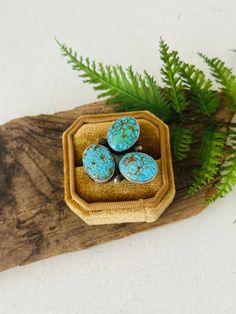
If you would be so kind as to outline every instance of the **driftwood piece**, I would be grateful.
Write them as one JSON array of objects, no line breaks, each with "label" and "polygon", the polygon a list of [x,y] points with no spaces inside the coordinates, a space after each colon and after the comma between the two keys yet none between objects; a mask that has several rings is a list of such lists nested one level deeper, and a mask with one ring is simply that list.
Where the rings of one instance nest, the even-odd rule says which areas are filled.
[{"label": "driftwood piece", "polygon": [[[82,114],[101,113],[112,112],[115,108],[100,102],[89,104],[72,110],[51,115],[42,115],[31,117],[26,117],[14,120],[0,127],[0,271],[13,267],[64,253],[82,249],[104,242],[121,238],[140,231],[147,230],[165,224],[183,219],[197,214],[205,207],[204,202],[208,193],[212,191],[210,187],[189,198],[186,198],[186,190],[192,180],[191,171],[196,164],[195,153],[199,147],[196,141],[190,157],[182,162],[174,161],[174,169],[177,192],[175,200],[159,220],[153,223],[141,223],[119,224],[96,226],[88,226],[67,207],[63,198],[63,170],[62,143],[61,138],[62,134],[77,117]],[[230,121],[231,115],[223,109],[217,114],[221,120]],[[197,131],[202,121],[194,124],[193,128]]]}]

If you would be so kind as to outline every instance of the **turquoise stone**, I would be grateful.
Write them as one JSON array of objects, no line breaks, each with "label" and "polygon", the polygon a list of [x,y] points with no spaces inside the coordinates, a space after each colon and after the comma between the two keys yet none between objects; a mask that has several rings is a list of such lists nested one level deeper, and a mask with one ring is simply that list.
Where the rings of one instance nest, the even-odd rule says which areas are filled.
[{"label": "turquoise stone", "polygon": [[132,147],[138,139],[140,131],[139,124],[134,118],[125,116],[116,120],[110,127],[108,131],[107,138],[108,143],[109,145],[114,151],[119,152],[125,151]]},{"label": "turquoise stone", "polygon": [[136,152],[132,152],[124,155],[120,160],[119,165],[119,169],[121,173],[126,179],[135,183],[144,183],[149,182],[154,179],[158,172],[158,166],[155,160],[150,156],[144,153]]},{"label": "turquoise stone", "polygon": [[83,157],[83,165],[85,170],[89,177],[90,177],[94,180],[102,183],[107,181],[114,175],[115,169],[115,162],[113,157],[109,150],[104,146],[97,144],[93,144],[89,146],[88,146],[84,152]]}]

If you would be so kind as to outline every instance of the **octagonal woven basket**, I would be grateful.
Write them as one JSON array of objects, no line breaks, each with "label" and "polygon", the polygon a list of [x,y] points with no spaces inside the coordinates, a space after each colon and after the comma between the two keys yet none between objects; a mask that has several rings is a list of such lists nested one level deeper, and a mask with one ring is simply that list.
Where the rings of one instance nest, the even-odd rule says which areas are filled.
[{"label": "octagonal woven basket", "polygon": [[[168,126],[155,116],[147,111],[105,114],[87,115],[81,116],[63,133],[64,171],[65,201],[71,210],[73,211],[88,224],[103,224],[133,222],[152,222],[159,218],[160,216],[173,200],[175,193],[174,178],[173,173]],[[98,141],[101,137],[106,137],[108,128],[114,121],[123,116],[131,116],[138,120],[140,127],[140,136],[137,144],[143,145],[143,151],[153,157],[156,161],[159,167],[159,174],[152,182],[143,184],[135,184],[124,180],[119,183],[110,182],[103,184],[96,183],[89,178],[83,169],[82,160],[82,156],[83,152],[87,146]]]}]

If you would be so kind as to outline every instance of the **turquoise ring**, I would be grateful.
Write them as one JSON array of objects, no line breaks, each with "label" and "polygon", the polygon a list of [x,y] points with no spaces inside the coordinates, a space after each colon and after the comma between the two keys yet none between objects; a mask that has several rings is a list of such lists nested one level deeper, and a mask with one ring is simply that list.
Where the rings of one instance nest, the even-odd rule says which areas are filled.
[{"label": "turquoise ring", "polygon": [[140,134],[140,128],[137,120],[132,117],[125,116],[116,120],[110,127],[107,134],[107,139],[104,138],[99,140],[97,144],[90,144],[85,150],[83,154],[83,164],[85,171],[90,178],[99,183],[104,183],[109,181],[113,178],[115,182],[120,182],[124,178],[130,182],[142,184],[150,182],[155,178],[158,173],[158,166],[155,160],[150,156],[141,152],[142,148],[141,146],[135,146]]},{"label": "turquoise ring", "polygon": [[136,119],[132,117],[126,116],[116,120],[113,124],[109,127],[107,135],[107,140],[108,144],[113,151],[119,153],[129,150],[130,148],[134,146],[138,139],[140,134],[140,128],[138,123]]},{"label": "turquoise ring", "polygon": [[83,154],[83,165],[86,172],[88,176],[96,182],[100,183],[104,183],[109,181],[113,176],[115,172],[116,168],[115,160],[114,159],[111,153],[108,148],[102,145],[96,144],[91,144],[91,145],[87,147]]},{"label": "turquoise ring", "polygon": [[138,152],[131,152],[126,154],[120,159],[118,167],[120,172],[124,178],[131,182],[135,183],[139,183],[139,184],[151,182],[156,176],[158,173],[158,166],[155,160],[150,156],[144,153]]}]

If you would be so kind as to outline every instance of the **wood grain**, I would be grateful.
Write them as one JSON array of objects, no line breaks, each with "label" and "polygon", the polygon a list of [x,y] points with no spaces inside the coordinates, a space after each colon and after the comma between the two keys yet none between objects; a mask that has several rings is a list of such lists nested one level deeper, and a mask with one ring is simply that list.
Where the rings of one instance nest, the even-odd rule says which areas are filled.
[{"label": "wood grain", "polygon": [[[206,195],[212,191],[210,187],[204,190],[190,198],[186,198],[186,189],[193,179],[190,175],[191,171],[196,164],[196,152],[198,148],[198,141],[194,143],[193,149],[190,157],[182,162],[174,161],[175,180],[177,190],[176,199],[159,220],[153,223],[142,223],[118,224],[98,226],[88,226],[71,211],[67,207],[63,199],[63,165],[61,135],[80,114],[87,114],[112,112],[115,108],[100,102],[92,103],[72,110],[51,115],[42,115],[31,117],[26,117],[14,120],[0,127],[0,271],[13,267],[64,253],[82,249],[101,243],[126,236],[141,231],[146,230],[195,215],[203,209]],[[231,115],[223,108],[218,115],[221,120],[230,121]],[[193,127],[196,133],[205,121],[196,121]]]}]

